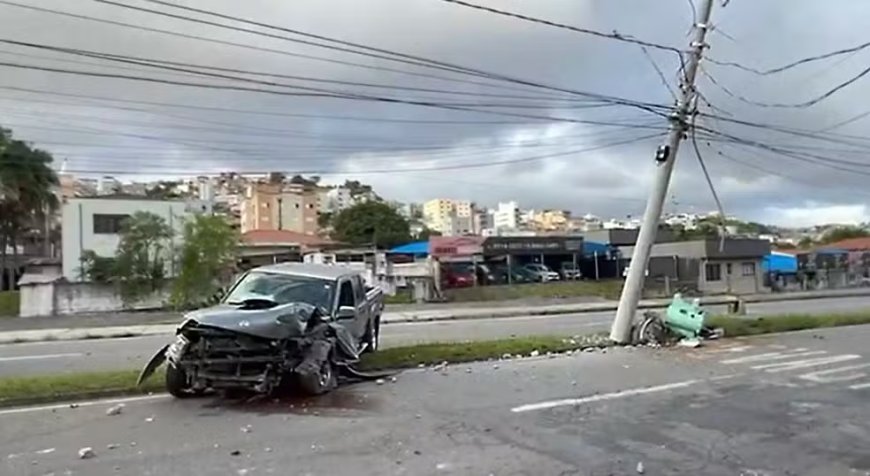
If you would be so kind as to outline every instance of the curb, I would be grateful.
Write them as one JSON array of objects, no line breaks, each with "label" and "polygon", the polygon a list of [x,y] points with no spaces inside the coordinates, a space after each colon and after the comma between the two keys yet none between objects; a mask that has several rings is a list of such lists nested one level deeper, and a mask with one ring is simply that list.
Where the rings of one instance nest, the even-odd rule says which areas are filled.
[{"label": "curb", "polygon": [[[395,317],[387,318],[388,312],[382,321],[383,325],[447,321],[507,318],[515,317],[578,314],[613,311],[617,309],[617,303],[608,302],[597,304],[570,304],[543,306],[539,308],[509,308],[501,309],[493,308],[480,310],[470,309],[452,314],[433,315],[405,313],[394,313]],[[0,332],[0,345],[21,343],[138,337],[156,335],[166,335],[174,333],[177,326],[173,324],[125,326],[88,328],[69,328]],[[870,296],[870,288],[838,291],[815,291],[787,294],[754,295],[741,298],[733,296],[700,297],[701,305],[724,305],[737,303],[741,300],[745,303],[775,302],[809,300],[830,298]],[[669,305],[670,299],[640,301],[637,310],[663,309]]]}]

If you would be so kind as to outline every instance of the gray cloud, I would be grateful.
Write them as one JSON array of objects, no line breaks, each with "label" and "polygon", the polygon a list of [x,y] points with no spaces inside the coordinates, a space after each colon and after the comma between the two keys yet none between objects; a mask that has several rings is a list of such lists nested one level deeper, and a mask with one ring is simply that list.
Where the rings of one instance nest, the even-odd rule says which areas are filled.
[{"label": "gray cloud", "polygon": [[[438,196],[472,199],[484,203],[513,199],[528,207],[560,208],[615,216],[640,214],[649,185],[656,140],[541,160],[479,168],[364,175],[363,171],[432,168],[511,160],[571,150],[592,148],[653,132],[520,119],[413,106],[200,89],[1,68],[0,86],[24,87],[66,93],[261,112],[269,115],[159,107],[42,95],[0,89],[0,123],[67,160],[72,170],[123,172],[142,175],[248,170],[322,171],[328,181],[352,176],[373,184],[384,196],[417,201]],[[667,105],[673,100],[638,47],[464,9],[435,0],[248,2],[185,0],[185,4],[556,85]],[[524,92],[398,74],[219,45],[71,19],[0,5],[0,30],[4,38],[224,67],[352,81],[489,94],[543,95],[552,93],[520,87]],[[864,176],[745,147],[700,140],[700,146],[728,212],[759,220],[782,223],[865,219]],[[852,1],[734,1],[713,11],[719,30],[710,36],[710,57],[765,68],[863,42],[861,20],[870,16],[870,5]],[[684,47],[692,15],[686,0],[556,1],[511,1],[489,2],[498,7],[605,31],[615,30],[650,41]],[[733,93],[764,102],[802,102],[863,70],[869,50],[765,77],[707,63],[704,68]],[[128,11],[90,1],[18,0],[27,4],[302,54],[459,78],[449,73],[412,67]],[[741,103],[701,76],[698,87],[713,104],[742,120],[816,131],[865,111],[868,86],[864,80],[809,109],[769,109]],[[630,122],[668,126],[660,117],[632,108],[564,109],[551,102],[366,89],[367,93],[455,101],[536,103],[540,108],[502,110],[585,120]],[[863,161],[860,149],[702,118],[699,124],[748,139],[792,147],[840,160]],[[671,190],[670,209],[710,210],[714,206],[689,143],[683,146]],[[133,71],[8,55],[24,53],[62,59],[71,57],[2,45],[0,60],[210,83],[221,82],[182,74]],[[406,123],[276,115],[290,114],[432,121],[481,121],[485,124]],[[672,82],[679,62],[666,52],[650,52]],[[862,135],[866,122],[858,121],[835,130],[840,134]],[[98,105],[145,109],[151,112],[106,108]],[[328,88],[363,91],[349,86],[320,85]],[[131,0],[136,5],[164,9]]]}]

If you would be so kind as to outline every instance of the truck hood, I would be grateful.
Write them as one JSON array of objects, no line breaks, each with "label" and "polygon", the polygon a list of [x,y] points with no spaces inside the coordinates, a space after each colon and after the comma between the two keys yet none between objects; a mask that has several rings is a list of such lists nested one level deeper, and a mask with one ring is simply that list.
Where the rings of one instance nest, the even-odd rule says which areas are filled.
[{"label": "truck hood", "polygon": [[304,332],[308,322],[315,314],[320,312],[316,307],[305,303],[288,303],[265,309],[248,309],[234,305],[222,304],[212,307],[201,309],[187,314],[180,328],[182,332],[188,326],[197,325],[220,329],[268,339],[278,340],[301,336]]}]

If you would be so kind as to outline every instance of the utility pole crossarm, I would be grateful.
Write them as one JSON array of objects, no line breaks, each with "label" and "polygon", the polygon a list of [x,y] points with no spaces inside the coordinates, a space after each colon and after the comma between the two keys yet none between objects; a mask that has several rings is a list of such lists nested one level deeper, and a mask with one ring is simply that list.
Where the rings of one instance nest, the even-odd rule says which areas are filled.
[{"label": "utility pole crossarm", "polygon": [[705,42],[706,36],[710,30],[710,21],[714,0],[703,0],[690,45],[689,58],[682,76],[681,93],[671,117],[671,127],[666,144],[660,147],[656,155],[655,181],[650,193],[622,292],[617,311],[611,330],[610,338],[617,343],[629,343],[631,336],[631,329],[643,289],[645,274],[654,242],[658,231],[659,223],[679,146],[688,127],[687,123],[695,94],[695,81],[703,51],[707,46]]}]

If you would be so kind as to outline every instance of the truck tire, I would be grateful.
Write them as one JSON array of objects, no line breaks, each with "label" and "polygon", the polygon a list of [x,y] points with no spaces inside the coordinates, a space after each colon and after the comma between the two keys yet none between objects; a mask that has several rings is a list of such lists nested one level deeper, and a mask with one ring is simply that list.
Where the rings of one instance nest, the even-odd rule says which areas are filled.
[{"label": "truck tire", "polygon": [[377,351],[379,347],[380,331],[380,316],[376,316],[369,321],[363,341],[366,345],[364,353],[372,353]]},{"label": "truck tire", "polygon": [[165,374],[165,386],[168,393],[176,398],[188,398],[196,394],[190,389],[186,373],[185,371],[168,362]]},{"label": "truck tire", "polygon": [[312,395],[321,395],[333,389],[337,384],[337,378],[335,369],[331,362],[327,359],[322,365],[319,371],[304,375],[298,375],[298,382],[301,389],[305,394]]}]

